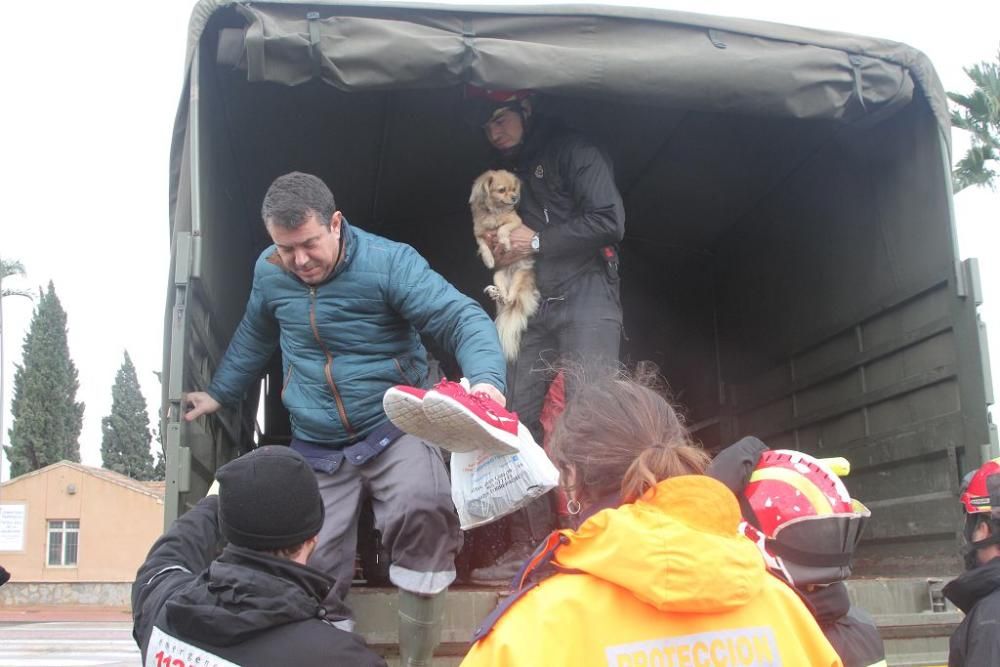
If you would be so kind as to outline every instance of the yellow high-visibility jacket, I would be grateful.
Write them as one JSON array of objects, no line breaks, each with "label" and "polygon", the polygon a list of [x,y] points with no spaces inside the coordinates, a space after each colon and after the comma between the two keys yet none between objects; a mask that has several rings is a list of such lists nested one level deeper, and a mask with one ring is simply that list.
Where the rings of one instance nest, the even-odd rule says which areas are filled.
[{"label": "yellow high-visibility jacket", "polygon": [[[804,604],[787,585],[768,573],[757,547],[737,532],[741,512],[733,494],[723,484],[706,476],[694,475],[665,479],[634,503],[601,511],[585,521],[578,530],[553,533],[544,548],[539,550],[522,578],[517,598],[497,619],[495,613],[477,633],[478,638],[462,667],[537,666],[562,665],[577,667],[842,667],[840,660]],[[551,568],[557,572],[533,586],[534,574]]]}]

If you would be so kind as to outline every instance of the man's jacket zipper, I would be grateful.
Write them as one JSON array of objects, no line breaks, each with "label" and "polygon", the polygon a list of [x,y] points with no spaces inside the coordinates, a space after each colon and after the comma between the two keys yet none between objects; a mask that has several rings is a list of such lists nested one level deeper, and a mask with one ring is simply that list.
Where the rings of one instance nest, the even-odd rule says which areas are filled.
[{"label": "man's jacket zipper", "polygon": [[310,286],[310,323],[315,338],[326,356],[326,363],[324,367],[324,371],[328,385],[332,393],[336,403],[340,418],[350,438],[354,439],[356,434],[355,430],[349,421],[343,402],[333,378],[332,372],[333,356],[329,351],[319,334],[316,322],[316,292],[315,287]]}]

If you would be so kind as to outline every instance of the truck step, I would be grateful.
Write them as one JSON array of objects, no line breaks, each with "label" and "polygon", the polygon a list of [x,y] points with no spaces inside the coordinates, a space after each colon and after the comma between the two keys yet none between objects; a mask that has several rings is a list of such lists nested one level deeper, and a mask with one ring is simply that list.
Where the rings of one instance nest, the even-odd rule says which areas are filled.
[{"label": "truck step", "polygon": [[[939,585],[939,581],[922,578],[899,578],[895,579],[858,579],[847,582],[852,599],[873,615],[885,642],[888,664],[900,667],[927,667],[947,664],[948,637],[963,617],[949,602],[941,611],[932,611],[931,607],[937,599],[933,592]],[[448,592],[441,643],[436,652],[435,667],[456,667],[469,648],[472,634],[483,618],[493,610],[504,594],[502,589],[456,585]],[[398,594],[394,587],[361,586],[352,589],[349,600],[358,621],[357,630],[374,650],[384,656],[391,667],[398,665]]]},{"label": "truck step", "polygon": [[[459,664],[470,646],[472,635],[481,620],[495,608],[503,593],[502,589],[455,586],[448,590],[441,642],[436,652],[435,667],[448,667]],[[358,620],[356,631],[364,637],[370,647],[385,657],[390,666],[398,663],[398,594],[396,589],[391,587],[358,587],[352,589],[348,600]]]}]

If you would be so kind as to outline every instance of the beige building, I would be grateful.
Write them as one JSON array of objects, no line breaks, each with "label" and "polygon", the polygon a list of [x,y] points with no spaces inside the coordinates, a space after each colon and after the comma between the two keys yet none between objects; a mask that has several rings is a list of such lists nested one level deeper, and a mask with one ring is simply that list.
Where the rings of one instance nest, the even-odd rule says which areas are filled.
[{"label": "beige building", "polygon": [[164,510],[164,482],[138,482],[118,473],[66,461],[57,463],[0,484],[0,562],[12,575],[11,582],[131,582],[152,544],[163,532]]}]

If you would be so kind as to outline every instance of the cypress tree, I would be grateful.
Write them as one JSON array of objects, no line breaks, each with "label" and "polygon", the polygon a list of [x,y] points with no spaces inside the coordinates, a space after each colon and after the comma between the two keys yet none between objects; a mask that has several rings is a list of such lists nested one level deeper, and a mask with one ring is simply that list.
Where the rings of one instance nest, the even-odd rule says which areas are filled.
[{"label": "cypress tree", "polygon": [[158,450],[156,458],[156,462],[153,469],[153,480],[165,480],[166,476],[165,463],[165,452],[161,437],[159,434],[159,430],[157,428],[155,438],[158,445]]},{"label": "cypress tree", "polygon": [[9,461],[12,478],[63,460],[79,462],[79,438],[82,427],[84,404],[75,400],[79,382],[76,368],[69,355],[67,340],[67,318],[50,280],[46,293],[40,292],[38,303],[22,347],[22,363],[16,367],[11,411],[13,420],[8,432],[10,444],[4,448]]},{"label": "cypress tree", "polygon": [[[165,449],[162,438],[163,411],[161,407],[157,412],[157,421],[153,429],[153,438],[157,444],[156,462],[154,466],[153,475],[153,479],[158,480],[166,480],[165,461],[166,463]],[[162,389],[162,374],[158,371],[153,371],[157,378]]]},{"label": "cypress tree", "polygon": [[146,401],[141,392],[134,365],[126,351],[112,388],[112,400],[111,413],[102,419],[102,443],[101,448],[103,467],[138,480],[150,480],[154,478],[153,458],[150,449],[152,435],[149,428],[149,420]]}]

